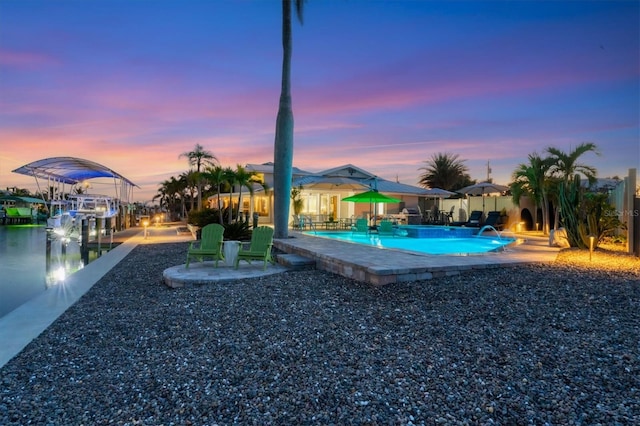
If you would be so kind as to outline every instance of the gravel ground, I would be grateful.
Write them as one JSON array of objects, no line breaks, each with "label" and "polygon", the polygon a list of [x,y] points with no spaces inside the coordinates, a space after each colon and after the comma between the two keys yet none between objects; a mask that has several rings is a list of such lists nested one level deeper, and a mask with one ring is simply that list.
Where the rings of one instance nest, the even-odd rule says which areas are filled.
[{"label": "gravel ground", "polygon": [[270,424],[373,425],[464,424],[547,425],[640,424],[640,260],[599,249],[590,263],[586,251],[564,250],[555,264],[482,271],[436,280],[397,284],[376,288],[321,271],[290,272],[258,279],[172,290],[161,284],[163,269],[181,263],[187,244],[140,245],[38,338],[1,369],[0,425],[96,425],[185,425]]}]

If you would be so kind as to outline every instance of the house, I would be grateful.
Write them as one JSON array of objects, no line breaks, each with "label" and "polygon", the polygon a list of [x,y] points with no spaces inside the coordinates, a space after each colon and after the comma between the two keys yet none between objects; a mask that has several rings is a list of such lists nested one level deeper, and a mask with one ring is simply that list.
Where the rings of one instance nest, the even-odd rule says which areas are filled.
[{"label": "house", "polygon": [[[408,211],[419,214],[419,207],[423,201],[427,191],[422,188],[384,179],[352,164],[347,164],[315,173],[293,168],[292,188],[300,188],[301,211],[295,212],[292,204],[290,211],[292,218],[295,213],[311,217],[318,222],[343,218],[382,216],[393,216],[399,220],[406,220]],[[273,193],[268,189],[273,188],[273,162],[261,164],[246,164],[245,169],[250,172],[254,172],[264,185],[255,185],[253,196],[244,197],[242,201],[242,212],[250,217],[258,212],[260,223],[273,223]],[[352,203],[341,199],[370,189],[374,189],[389,196],[400,199],[401,203],[376,203],[372,205],[365,203]],[[215,196],[210,198],[210,205],[215,205]]]}]

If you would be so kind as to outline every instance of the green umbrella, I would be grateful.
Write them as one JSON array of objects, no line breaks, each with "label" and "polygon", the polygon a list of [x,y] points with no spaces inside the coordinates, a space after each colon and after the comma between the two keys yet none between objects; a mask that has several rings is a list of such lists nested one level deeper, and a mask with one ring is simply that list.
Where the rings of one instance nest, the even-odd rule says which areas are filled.
[{"label": "green umbrella", "polygon": [[[365,203],[374,203],[374,209],[375,207],[375,203],[398,203],[402,201],[400,200],[380,193],[376,190],[372,190],[365,192],[361,193],[351,196],[343,198],[342,201],[358,202]],[[376,215],[374,210],[374,225],[376,220]]]},{"label": "green umbrella", "polygon": [[402,201],[400,200],[380,193],[376,190],[372,190],[365,192],[361,193],[351,196],[343,198],[342,201],[358,202],[381,203],[398,203]]}]

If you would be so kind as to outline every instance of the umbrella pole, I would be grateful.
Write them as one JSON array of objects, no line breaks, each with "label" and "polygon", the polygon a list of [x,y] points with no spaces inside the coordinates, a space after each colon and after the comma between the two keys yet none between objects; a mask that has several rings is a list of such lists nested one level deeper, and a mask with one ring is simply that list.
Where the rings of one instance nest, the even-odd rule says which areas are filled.
[{"label": "umbrella pole", "polygon": [[376,209],[377,207],[375,201],[373,204],[373,225],[375,228],[376,224]]}]

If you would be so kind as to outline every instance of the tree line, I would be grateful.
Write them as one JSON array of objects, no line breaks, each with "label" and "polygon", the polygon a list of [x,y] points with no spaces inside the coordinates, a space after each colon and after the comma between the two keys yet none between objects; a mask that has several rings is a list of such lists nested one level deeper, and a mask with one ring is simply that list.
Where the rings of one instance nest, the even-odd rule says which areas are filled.
[{"label": "tree line", "polygon": [[[231,223],[240,216],[244,189],[252,196],[254,192],[254,184],[259,184],[267,191],[267,185],[253,172],[238,164],[235,169],[228,167],[222,167],[213,153],[207,150],[199,144],[196,144],[193,150],[180,154],[179,157],[186,158],[190,166],[189,170],[182,173],[177,177],[173,176],[161,183],[153,200],[157,202],[171,214],[173,219],[186,216],[188,212],[203,211],[203,200],[215,194],[230,194],[227,208],[223,209],[221,197],[217,198],[218,223]],[[237,189],[237,202],[234,207],[233,198]]]},{"label": "tree line", "polygon": [[[527,162],[519,164],[512,174],[513,181],[509,184],[510,193],[514,203],[519,207],[522,197],[527,196],[534,204],[534,223],[538,223],[537,212],[541,210],[543,234],[548,235],[550,231],[550,218],[553,214],[555,230],[561,224],[567,231],[570,246],[588,247],[591,237],[596,239],[596,244],[622,226],[613,207],[608,202],[607,194],[592,192],[588,189],[597,179],[597,169],[580,161],[586,153],[600,154],[595,143],[587,142],[578,145],[569,152],[553,147],[547,147],[542,155],[535,152],[528,155]],[[467,167],[458,154],[446,153],[436,153],[427,161],[419,180],[420,185],[427,188],[441,188],[452,192],[475,183],[469,176]],[[585,186],[581,184],[581,178],[585,178],[589,185]]]}]

